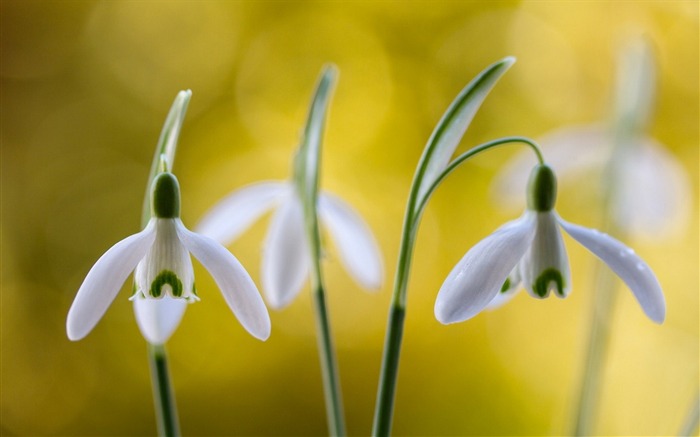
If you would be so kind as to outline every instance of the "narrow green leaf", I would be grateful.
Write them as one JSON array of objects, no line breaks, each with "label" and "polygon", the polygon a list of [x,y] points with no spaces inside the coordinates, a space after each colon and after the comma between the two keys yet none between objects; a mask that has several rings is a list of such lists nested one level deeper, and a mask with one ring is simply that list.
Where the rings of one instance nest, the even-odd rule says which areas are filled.
[{"label": "narrow green leaf", "polygon": [[302,134],[301,143],[295,158],[295,173],[294,177],[299,189],[305,209],[309,208],[312,216],[316,217],[315,205],[317,204],[319,171],[321,155],[321,145],[332,89],[338,74],[335,65],[326,65],[322,72],[311,103],[305,127]]},{"label": "narrow green leaf", "polygon": [[516,60],[512,57],[507,57],[486,68],[465,87],[451,104],[434,130],[425,148],[417,169],[413,184],[415,189],[417,184],[418,190],[414,205],[419,205],[435,180],[447,166],[465,132],[482,103],[497,81]]},{"label": "narrow green leaf", "polygon": [[162,171],[159,168],[164,157],[168,172],[172,170],[176,153],[177,143],[182,125],[192,93],[189,89],[179,92],[174,101],[166,118],[156,147],[146,188],[146,193],[144,199],[142,213],[142,226],[146,225],[151,216],[150,193],[152,182],[156,175]]}]

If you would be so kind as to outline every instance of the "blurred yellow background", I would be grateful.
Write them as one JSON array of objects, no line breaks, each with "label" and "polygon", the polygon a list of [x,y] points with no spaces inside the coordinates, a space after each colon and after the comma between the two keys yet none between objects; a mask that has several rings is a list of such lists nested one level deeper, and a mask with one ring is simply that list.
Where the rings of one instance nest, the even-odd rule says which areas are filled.
[{"label": "blurred yellow background", "polygon": [[[151,158],[166,112],[179,89],[193,89],[175,166],[183,191],[183,221],[190,229],[212,204],[236,187],[263,179],[286,179],[315,81],[323,63],[334,62],[340,70],[323,150],[322,187],[345,198],[361,212],[379,239],[387,277],[380,293],[364,293],[345,274],[331,245],[325,263],[331,319],[336,339],[349,433],[369,434],[404,205],[416,163],[434,125],[461,88],[488,64],[509,54],[519,58],[480,109],[460,149],[507,134],[537,137],[554,128],[609,118],[617,57],[626,39],[643,33],[652,43],[658,60],[658,103],[650,132],[682,162],[692,181],[692,223],[665,241],[627,240],[657,273],[667,299],[668,317],[661,327],[649,321],[627,289],[620,292],[597,431],[605,435],[667,435],[676,433],[698,388],[698,119],[698,1],[594,2],[409,2],[29,1],[3,0],[0,13],[2,45],[2,293],[1,434],[6,435],[153,435],[155,427],[145,343],[136,326],[126,287],[88,338],[74,344],[65,337],[65,319],[70,303],[90,267],[110,245],[139,230],[140,209]],[[433,303],[442,281],[467,249],[515,214],[499,210],[489,196],[489,184],[499,168],[518,147],[486,154],[460,170],[436,193],[423,219],[414,260],[394,425],[396,435],[537,435],[566,433],[582,366],[596,260],[567,236],[574,286],[569,299],[534,300],[522,292],[507,306],[458,325],[442,326],[433,317]],[[245,332],[228,309],[207,271],[194,263],[201,302],[191,306],[167,348],[184,435],[320,435],[327,432],[309,292],[285,310],[271,314],[273,330],[268,342],[259,342]],[[562,188],[557,211],[568,220],[592,227],[601,226],[600,197],[582,184]],[[261,246],[267,227],[266,218],[229,247],[259,284]]]}]

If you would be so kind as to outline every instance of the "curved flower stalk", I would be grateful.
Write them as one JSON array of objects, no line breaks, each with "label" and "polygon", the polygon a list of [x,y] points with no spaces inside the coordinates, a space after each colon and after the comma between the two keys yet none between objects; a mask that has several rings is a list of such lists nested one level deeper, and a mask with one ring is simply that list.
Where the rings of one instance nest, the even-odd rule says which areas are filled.
[{"label": "curved flower stalk", "polygon": [[[649,45],[638,41],[626,51],[621,59],[616,91],[616,105],[612,123],[565,127],[549,133],[539,140],[549,164],[560,177],[562,184],[578,181],[597,170],[614,179],[600,186],[610,193],[609,212],[612,225],[635,235],[639,235],[651,240],[661,241],[685,231],[690,220],[692,200],[690,179],[682,164],[665,146],[646,134],[654,102],[654,64]],[[495,179],[493,186],[493,198],[505,207],[522,204],[521,188],[525,183],[533,163],[530,156],[520,153],[504,166]]]},{"label": "curved flower stalk", "polygon": [[[270,306],[276,309],[284,308],[297,296],[309,274],[311,266],[311,254],[306,235],[303,203],[297,186],[294,182],[264,181],[244,187],[227,196],[207,212],[196,227],[197,231],[227,245],[231,243],[257,219],[271,208],[275,210],[264,245],[262,263],[262,280],[264,293]],[[382,282],[382,262],[377,244],[369,228],[356,211],[339,197],[321,192],[318,199],[318,213],[321,221],[335,242],[340,254],[341,261],[352,278],[362,287],[372,290],[380,289]]]},{"label": "curved flower stalk", "polygon": [[375,410],[373,429],[373,436],[390,436],[393,417],[395,395],[406,311],[408,284],[413,249],[420,220],[429,198],[442,181],[457,168],[469,159],[485,151],[498,146],[513,143],[522,143],[531,148],[539,161],[544,162],[538,146],[529,139],[520,137],[508,137],[485,143],[475,147],[453,159],[453,155],[471,121],[493,86],[515,61],[513,57],[508,57],[489,66],[472,80],[459,94],[448,108],[429,139],[416,170],[409,195],[405,214],[393,293],[390,309]]},{"label": "curved flower stalk", "polygon": [[556,180],[552,169],[545,165],[537,165],[532,171],[528,187],[528,208],[522,217],[506,224],[469,250],[448,276],[440,290],[435,305],[435,317],[444,324],[459,322],[472,318],[489,305],[498,305],[517,291],[521,282],[529,294],[537,298],[546,298],[551,292],[559,298],[567,297],[571,288],[571,283],[568,260],[559,229],[559,225],[571,236],[608,265],[629,287],[647,316],[655,322],[662,323],[665,317],[665,301],[660,285],[648,265],[629,248],[606,234],[564,221],[554,211],[556,195]]},{"label": "curved flower stalk", "polygon": [[[199,301],[194,286],[194,274],[189,254],[194,255],[212,275],[229,306],[246,330],[258,339],[266,340],[270,333],[270,321],[267,311],[254,283],[246,271],[230,252],[211,239],[187,230],[179,218],[179,185],[173,173],[162,172],[153,181],[151,195],[153,216],[144,230],[121,241],[108,250],[93,266],[80,288],[68,314],[67,325],[68,337],[72,340],[80,340],[90,332],[108,308],[131,272],[135,271],[135,293],[132,297],[136,304],[136,315],[139,326],[145,338],[152,344],[164,344],[173,332],[181,316],[182,306],[178,302],[185,303]],[[163,311],[156,309],[158,302],[163,304]]]}]

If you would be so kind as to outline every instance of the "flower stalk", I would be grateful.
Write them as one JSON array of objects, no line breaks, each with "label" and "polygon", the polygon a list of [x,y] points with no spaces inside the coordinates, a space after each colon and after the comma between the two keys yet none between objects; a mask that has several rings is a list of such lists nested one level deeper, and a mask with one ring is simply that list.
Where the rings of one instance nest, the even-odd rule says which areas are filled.
[{"label": "flower stalk", "polygon": [[407,291],[412,257],[417,231],[422,213],[430,196],[443,179],[468,159],[482,152],[503,144],[514,142],[524,142],[533,149],[541,162],[542,157],[538,147],[531,141],[517,137],[498,140],[478,146],[450,161],[461,139],[483,101],[498,80],[514,62],[514,58],[508,57],[491,65],[484,70],[463,89],[447,110],[431,135],[420,159],[411,187],[405,212],[394,286],[389,312],[375,411],[372,434],[376,436],[389,436],[391,430],[404,324],[407,306]]},{"label": "flower stalk", "polygon": [[[627,155],[636,153],[631,146],[641,133],[651,115],[653,103],[653,79],[654,75],[653,62],[649,48],[646,44],[640,42],[623,53],[616,91],[616,105],[612,129],[614,138],[612,154],[603,172],[603,186],[609,187],[604,194],[602,204],[603,230],[619,236],[625,234],[625,229],[618,225],[619,221],[615,219],[615,203],[621,200],[620,180],[621,166]],[[598,411],[598,405],[601,395],[602,385],[618,291],[617,283],[610,271],[597,264],[595,272],[595,289],[593,295],[593,303],[584,368],[580,383],[572,431],[572,435],[579,436],[589,435],[593,432]]]},{"label": "flower stalk", "polygon": [[157,345],[148,343],[148,353],[152,384],[158,433],[159,436],[172,437],[179,436],[180,432],[179,423],[175,398],[170,379],[167,360],[167,356],[164,345]]},{"label": "flower stalk", "polygon": [[321,241],[317,209],[319,194],[319,174],[321,155],[321,142],[332,89],[337,74],[336,67],[328,66],[323,70],[312,101],[299,150],[295,158],[294,179],[303,207],[304,226],[310,254],[310,277],[315,319],[317,328],[319,352],[329,433],[334,436],[344,436],[346,432],[341,389],[337,362],[326,303],[324,282],[321,266]]},{"label": "flower stalk", "polygon": [[[160,437],[175,437],[180,435],[180,428],[174,391],[172,389],[166,349],[164,344],[153,344],[148,341],[148,355],[154,403],[158,433]],[[146,226],[151,216],[151,184],[157,175],[172,169],[174,162],[179,135],[192,92],[187,90],[178,93],[168,114],[159,138],[150,171],[143,206],[141,222],[142,228]]]}]

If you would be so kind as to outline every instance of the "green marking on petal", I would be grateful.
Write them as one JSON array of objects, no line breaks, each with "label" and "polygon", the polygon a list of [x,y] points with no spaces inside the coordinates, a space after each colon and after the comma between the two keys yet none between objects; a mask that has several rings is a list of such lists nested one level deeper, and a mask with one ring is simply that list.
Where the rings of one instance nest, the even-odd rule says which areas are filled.
[{"label": "green marking on petal", "polygon": [[506,279],[500,291],[502,293],[504,293],[508,291],[511,285],[511,282],[510,278],[506,278]]},{"label": "green marking on petal", "polygon": [[550,283],[554,282],[556,286],[555,290],[560,296],[564,297],[564,283],[562,275],[557,269],[549,268],[542,272],[533,285],[533,291],[542,298],[546,297]]},{"label": "green marking on petal", "polygon": [[183,290],[182,283],[174,272],[167,270],[163,270],[153,281],[150,288],[150,295],[155,298],[161,297],[162,291],[162,287],[167,284],[171,286],[173,297],[181,297]]}]

